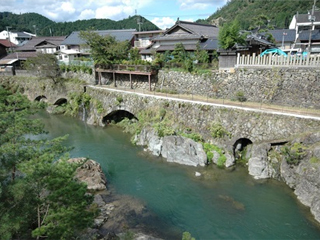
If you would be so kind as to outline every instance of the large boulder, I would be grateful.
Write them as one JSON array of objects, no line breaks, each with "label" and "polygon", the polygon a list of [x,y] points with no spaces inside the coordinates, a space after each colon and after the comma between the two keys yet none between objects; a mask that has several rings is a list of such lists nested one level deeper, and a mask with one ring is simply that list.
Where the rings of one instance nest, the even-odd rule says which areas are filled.
[{"label": "large boulder", "polygon": [[256,179],[263,179],[272,177],[274,169],[272,167],[268,161],[268,153],[271,148],[271,144],[267,143],[263,143],[261,144],[254,144],[252,147],[251,152],[251,156],[248,161],[248,166],[249,174],[253,176]]},{"label": "large boulder", "polygon": [[161,152],[162,144],[162,138],[158,136],[154,129],[150,127],[146,128],[143,128],[139,135],[136,135],[134,140],[137,145],[143,146],[147,146],[147,149],[152,152],[152,154],[156,156],[160,156]]},{"label": "large boulder", "polygon": [[165,136],[163,139],[161,154],[164,158],[166,158],[168,162],[173,162],[186,165],[195,166],[205,166],[207,162],[207,156],[203,148],[202,144],[196,142],[191,139],[180,136]]},{"label": "large boulder", "polygon": [[102,170],[100,164],[93,160],[85,158],[73,158],[68,160],[68,162],[73,163],[77,163],[82,164],[81,166],[77,168],[76,173],[76,178],[82,182],[86,183],[87,185],[87,189],[96,191],[105,190],[107,181],[105,175]]}]

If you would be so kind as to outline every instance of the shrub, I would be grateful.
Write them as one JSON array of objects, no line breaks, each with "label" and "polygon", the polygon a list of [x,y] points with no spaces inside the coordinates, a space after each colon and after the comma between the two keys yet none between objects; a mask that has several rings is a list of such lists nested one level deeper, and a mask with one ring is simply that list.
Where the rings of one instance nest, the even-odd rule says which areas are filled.
[{"label": "shrub", "polygon": [[235,97],[237,101],[241,102],[245,102],[247,99],[245,96],[243,91],[240,91],[236,92],[236,93]]},{"label": "shrub", "polygon": [[211,136],[214,138],[222,138],[226,136],[231,137],[231,133],[226,130],[221,124],[222,123],[213,122],[211,125],[210,130]]},{"label": "shrub", "polygon": [[297,142],[290,146],[284,146],[281,150],[284,155],[286,162],[291,165],[298,165],[304,156],[306,156],[306,153],[307,147],[303,146],[301,143],[297,143]]}]

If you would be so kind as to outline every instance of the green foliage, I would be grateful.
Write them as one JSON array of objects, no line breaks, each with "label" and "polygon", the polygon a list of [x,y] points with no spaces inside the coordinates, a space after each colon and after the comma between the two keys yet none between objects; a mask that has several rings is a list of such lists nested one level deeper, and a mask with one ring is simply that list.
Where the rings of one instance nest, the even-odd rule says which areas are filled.
[{"label": "green foliage", "polygon": [[230,132],[229,132],[223,127],[221,123],[216,122],[212,122],[211,126],[210,127],[210,132],[212,137],[215,138],[223,138],[227,136],[227,137],[231,138],[231,136],[232,136]]},{"label": "green foliage", "polygon": [[182,240],[197,240],[193,237],[192,236],[189,232],[183,232],[182,236]]},{"label": "green foliage", "polygon": [[[229,24],[236,19],[239,23],[241,29],[248,30],[250,26],[252,26],[254,21],[253,19],[260,15],[266,15],[270,21],[269,24],[279,29],[288,28],[293,16],[297,13],[297,11],[301,14],[306,13],[310,10],[313,4],[314,0],[295,0],[293,5],[291,0],[272,1],[260,0],[233,0],[228,2],[220,9],[219,9],[207,19],[202,21],[206,23],[211,23],[215,20],[221,19],[220,24],[222,21],[224,25]],[[317,6],[319,9],[320,4],[318,1]]]},{"label": "green foliage", "polygon": [[91,75],[93,72],[92,67],[84,65],[72,65],[60,64],[59,66],[61,71],[64,72],[79,72],[86,73]]},{"label": "green foliage", "polygon": [[302,159],[302,158],[306,156],[307,152],[306,154],[307,147],[304,146],[300,143],[296,142],[292,145],[288,145],[284,146],[281,150],[283,155],[284,155],[286,162],[291,165],[298,165]]},{"label": "green foliage", "polygon": [[70,99],[65,107],[65,114],[73,116],[77,116],[80,110],[80,108],[84,107],[87,108],[90,106],[91,101],[91,97],[90,95],[86,93],[73,92],[68,94]]},{"label": "green foliage", "polygon": [[90,29],[100,30],[117,29],[136,29],[138,32],[139,28],[137,21],[138,19],[143,22],[141,31],[158,30],[160,29],[150,21],[143,17],[137,15],[126,18],[119,21],[115,21],[108,19],[99,19],[79,20],[72,22],[55,22],[39,14],[33,13],[28,13],[16,14],[8,12],[0,12],[0,29],[6,29],[6,26],[10,26],[16,31],[26,31],[32,33],[36,32],[38,36],[65,36],[69,35],[72,31],[84,31]]},{"label": "green foliage", "polygon": [[246,41],[244,41],[244,37],[240,32],[240,28],[239,23],[235,20],[230,24],[226,24],[220,29],[218,37],[219,44],[221,48],[226,49],[231,49],[236,43],[241,44],[242,44]]},{"label": "green foliage", "polygon": [[237,91],[235,95],[235,99],[240,102],[244,102],[248,99],[245,97],[245,95],[243,91]]},{"label": "green foliage", "polygon": [[204,140],[202,136],[200,135],[202,134],[196,133],[191,131],[191,129],[187,129],[187,132],[181,132],[179,133],[180,135],[191,139],[196,142],[203,142]]},{"label": "green foliage", "polygon": [[61,144],[67,137],[57,138],[50,140],[35,136],[44,133],[43,126],[38,120],[33,120],[29,117],[31,105],[27,99],[19,94],[6,91],[0,87],[0,164],[0,234],[2,239],[24,239],[41,238],[45,236],[49,239],[75,239],[81,232],[92,224],[96,212],[88,208],[93,199],[91,195],[86,195],[86,186],[75,179],[75,169],[80,166],[67,163],[66,147]]},{"label": "green foliage", "polygon": [[222,149],[215,145],[208,143],[203,143],[203,146],[205,153],[206,151],[208,162],[211,162],[213,158],[213,151],[217,152],[219,155],[219,157],[217,161],[217,166],[222,167],[223,167],[226,161],[226,156],[224,154]]},{"label": "green foliage", "polygon": [[314,156],[310,158],[310,163],[317,164],[315,163],[320,163],[320,159]]},{"label": "green foliage", "polygon": [[108,65],[121,62],[124,59],[128,59],[129,51],[130,47],[130,43],[127,41],[120,42],[116,41],[115,37],[109,36],[111,35],[103,36],[99,35],[96,31],[81,31],[79,35],[86,43],[86,45],[90,47],[91,55],[92,58],[96,64]]},{"label": "green foliage", "polygon": [[50,78],[56,84],[61,74],[60,68],[58,64],[58,61],[55,55],[51,54],[47,54],[39,53],[38,52],[37,57],[32,58],[28,58],[24,63],[24,68],[29,71],[30,71],[34,74],[35,74],[39,77],[46,78]]}]

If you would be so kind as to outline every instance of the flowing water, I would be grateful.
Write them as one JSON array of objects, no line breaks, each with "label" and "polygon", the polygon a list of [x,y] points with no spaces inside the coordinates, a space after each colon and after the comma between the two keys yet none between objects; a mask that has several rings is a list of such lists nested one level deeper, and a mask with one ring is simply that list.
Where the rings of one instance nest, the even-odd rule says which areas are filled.
[{"label": "flowing water", "polygon": [[[283,183],[272,180],[258,181],[249,176],[245,168],[238,167],[232,170],[219,169],[214,166],[196,168],[167,163],[164,159],[152,156],[139,147],[131,144],[129,135],[122,132],[119,128],[110,126],[105,128],[85,125],[87,124],[70,117],[50,115],[43,112],[38,115],[44,122],[50,137],[55,137],[70,134],[66,144],[75,148],[71,151],[71,157],[88,157],[100,163],[108,179],[108,188],[115,189],[116,193],[128,195],[140,200],[145,204],[147,209],[154,214],[154,218],[148,219],[148,223],[153,230],[158,232],[158,235],[165,239],[180,239],[184,231],[190,232],[197,240],[208,239],[320,239],[320,226],[313,219],[308,209],[300,204],[290,189]],[[195,171],[202,173],[202,177],[195,177]]]}]

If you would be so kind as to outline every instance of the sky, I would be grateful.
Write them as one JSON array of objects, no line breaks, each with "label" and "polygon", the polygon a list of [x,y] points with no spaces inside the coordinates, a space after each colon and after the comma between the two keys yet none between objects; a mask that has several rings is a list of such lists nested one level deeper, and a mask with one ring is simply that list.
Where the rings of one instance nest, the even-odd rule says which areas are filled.
[{"label": "sky", "polygon": [[206,19],[218,9],[225,5],[228,0],[1,0],[0,13],[5,11],[17,14],[34,12],[42,15],[56,22],[66,22],[96,18],[99,19],[109,19],[117,21],[136,15],[141,15],[162,29],[168,28],[174,25],[178,18],[185,21],[194,21],[198,19]]}]

